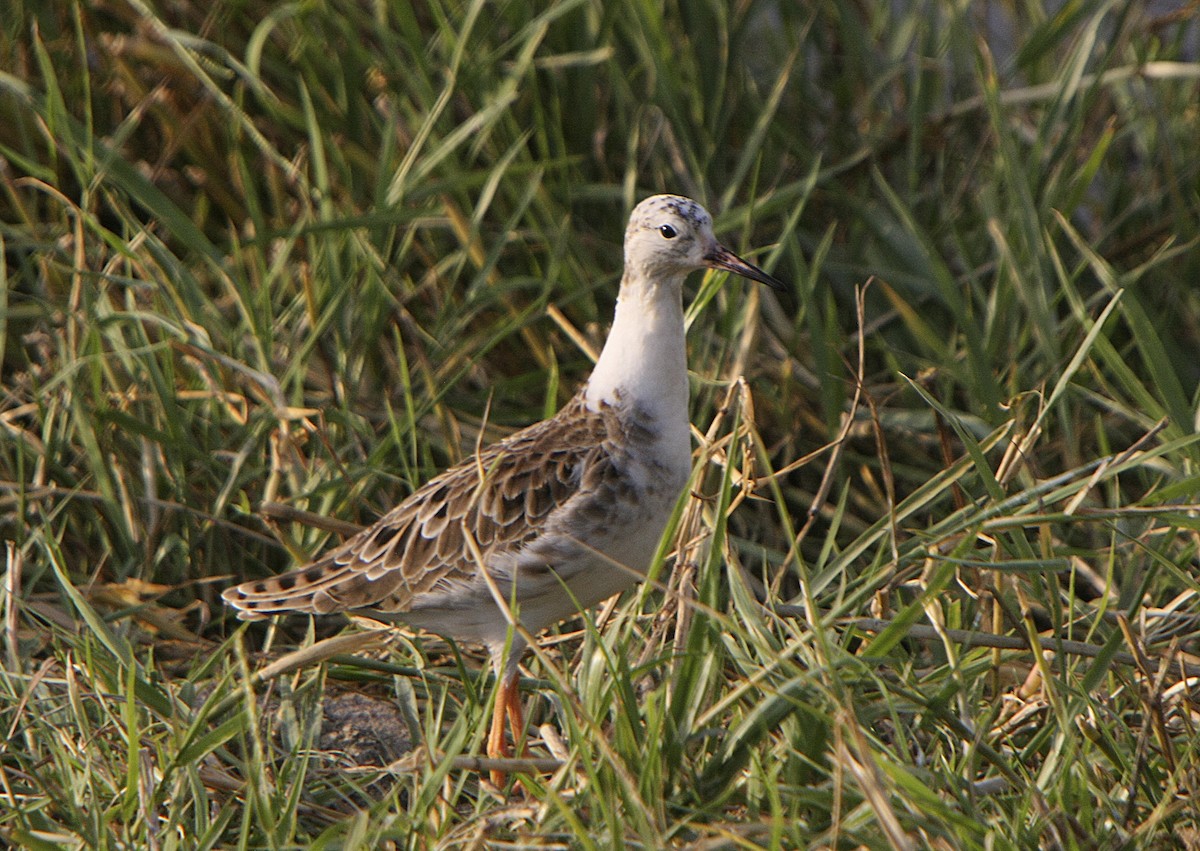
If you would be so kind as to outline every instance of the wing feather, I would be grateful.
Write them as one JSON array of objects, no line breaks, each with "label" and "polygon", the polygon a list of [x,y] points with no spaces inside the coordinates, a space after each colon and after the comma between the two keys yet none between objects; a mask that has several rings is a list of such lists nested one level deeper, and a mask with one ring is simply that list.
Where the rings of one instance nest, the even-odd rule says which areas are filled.
[{"label": "wing feather", "polygon": [[419,605],[421,596],[477,579],[478,566],[464,538],[464,527],[470,531],[486,563],[502,560],[530,545],[566,504],[595,486],[600,468],[610,465],[618,419],[610,410],[590,411],[578,394],[557,416],[524,429],[432,479],[372,525],[312,563],[276,577],[248,582],[226,590],[223,595],[244,620],[293,611],[320,614],[353,609],[376,609],[382,613],[404,613]]}]

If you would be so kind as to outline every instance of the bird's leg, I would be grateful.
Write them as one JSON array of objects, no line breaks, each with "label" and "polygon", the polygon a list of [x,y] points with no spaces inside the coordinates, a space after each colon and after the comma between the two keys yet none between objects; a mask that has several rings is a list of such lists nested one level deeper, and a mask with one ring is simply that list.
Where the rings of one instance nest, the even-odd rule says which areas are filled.
[{"label": "bird's leg", "polygon": [[[501,675],[494,703],[491,726],[488,738],[487,755],[492,758],[502,758],[512,756],[505,737],[505,721],[507,716],[513,726],[514,743],[518,740],[518,734],[524,729],[519,695],[518,682],[519,671],[514,670],[510,672],[506,671]],[[498,786],[503,785],[507,772],[493,769],[490,774],[491,781]],[[521,751],[525,750],[522,742]]]},{"label": "bird's leg", "polygon": [[522,704],[515,676],[510,694],[511,698],[507,707],[507,712],[509,724],[512,734],[515,756],[524,757],[528,755],[528,750],[526,745],[525,724]]},{"label": "bird's leg", "polygon": [[492,716],[487,745],[487,756],[492,757],[506,757],[510,755],[507,745],[505,734],[505,720],[509,702],[508,693],[515,684],[514,679],[506,675],[500,679],[494,702]]}]

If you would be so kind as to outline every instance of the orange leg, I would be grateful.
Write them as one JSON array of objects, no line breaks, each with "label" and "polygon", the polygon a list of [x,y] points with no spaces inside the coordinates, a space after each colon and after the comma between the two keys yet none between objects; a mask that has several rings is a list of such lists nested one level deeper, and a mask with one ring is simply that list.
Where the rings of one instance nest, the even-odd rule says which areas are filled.
[{"label": "orange leg", "polygon": [[512,733],[516,756],[523,757],[528,756],[528,750],[526,745],[525,724],[522,704],[516,682],[514,677],[513,687],[511,691],[511,699],[508,705],[507,710],[509,725]]},{"label": "orange leg", "polygon": [[[505,734],[505,723],[506,717],[512,728],[514,742],[519,743],[518,752],[524,753],[525,749],[522,735],[524,728],[523,717],[518,686],[518,671],[502,675],[495,699],[487,746],[487,756],[494,758],[511,757]],[[490,780],[497,786],[503,785],[507,772],[495,770],[490,773]]]}]

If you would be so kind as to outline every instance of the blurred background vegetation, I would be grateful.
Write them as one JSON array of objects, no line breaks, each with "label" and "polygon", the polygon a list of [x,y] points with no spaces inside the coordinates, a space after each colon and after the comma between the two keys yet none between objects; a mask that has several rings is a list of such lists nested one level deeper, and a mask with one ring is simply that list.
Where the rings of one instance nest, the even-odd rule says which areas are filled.
[{"label": "blurred background vegetation", "polygon": [[[1200,333],[1200,5],[1194,2],[629,2],[13,2],[0,25],[0,525],[7,547],[1,720],[13,745],[0,760],[0,833],[13,843],[174,845],[443,844],[522,837],[571,844],[731,847],[1174,847],[1197,840],[1197,417]],[[670,594],[628,595],[608,630],[565,630],[558,657],[531,662],[559,726],[568,740],[566,768],[526,784],[535,807],[516,815],[446,760],[429,759],[396,780],[328,770],[314,750],[328,668],[289,673],[284,713],[252,699],[241,648],[306,641],[307,623],[239,633],[217,601],[228,581],[281,570],[322,550],[329,533],[259,513],[270,501],[362,525],[477,444],[554,412],[586,377],[612,311],[627,211],[647,193],[690,194],[715,212],[720,236],[795,287],[782,299],[739,280],[695,279],[689,339],[701,499],[681,515],[677,535],[687,557]],[[438,753],[472,753],[488,695],[462,669],[406,644],[375,663],[376,677],[344,663],[332,679],[365,678]],[[983,646],[961,631],[1002,635],[1015,646]]]}]

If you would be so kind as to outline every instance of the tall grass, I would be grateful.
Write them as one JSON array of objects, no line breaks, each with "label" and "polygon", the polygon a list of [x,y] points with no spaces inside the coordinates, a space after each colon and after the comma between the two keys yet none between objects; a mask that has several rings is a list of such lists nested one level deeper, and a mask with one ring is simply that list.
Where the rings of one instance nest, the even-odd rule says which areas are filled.
[{"label": "tall grass", "polygon": [[[1137,4],[900,4],[652,2],[280,4],[16,3],[0,23],[0,299],[0,527],[7,542],[0,697],[0,836],[24,847],[457,847],[509,841],[573,847],[1178,847],[1197,843],[1197,521],[1200,162],[1195,143],[1200,26],[1191,5],[1160,13]],[[337,538],[278,505],[361,525],[477,445],[553,412],[586,376],[611,314],[626,212],[651,191],[684,192],[709,205],[725,238],[794,286],[783,300],[741,281],[696,277],[688,319],[697,461],[690,494],[645,588],[555,631],[527,662],[536,756],[558,760],[506,792],[485,787],[474,770],[492,693],[473,649],[399,635],[300,620],[242,629],[218,605],[222,586],[308,559]],[[369,698],[341,739],[330,708],[346,694]],[[383,767],[360,760],[363,738],[377,743]]]}]

